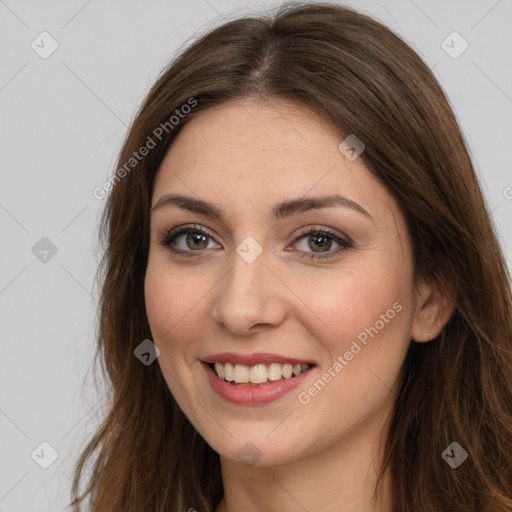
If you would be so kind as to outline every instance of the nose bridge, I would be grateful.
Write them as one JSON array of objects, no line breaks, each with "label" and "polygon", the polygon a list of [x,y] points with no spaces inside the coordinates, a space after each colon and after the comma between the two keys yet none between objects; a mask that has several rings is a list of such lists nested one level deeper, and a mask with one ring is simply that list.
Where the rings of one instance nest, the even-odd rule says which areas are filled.
[{"label": "nose bridge", "polygon": [[237,249],[237,253],[234,253],[230,262],[231,267],[219,287],[215,299],[214,316],[217,321],[222,323],[232,331],[245,334],[255,324],[279,324],[284,315],[284,306],[277,296],[275,284],[275,275],[267,268],[268,260],[265,250],[252,260],[254,253],[249,257],[245,256],[251,252],[251,247],[244,253],[243,248],[247,249],[242,242]]},{"label": "nose bridge", "polygon": [[[270,274],[266,266],[268,257],[262,252],[255,260],[246,259],[237,252],[233,257],[231,262],[231,269],[226,278],[223,289],[224,299],[237,301],[244,300],[245,304],[254,303],[265,299],[262,295],[266,295],[269,291],[268,274]],[[243,248],[241,244],[239,251]]]},{"label": "nose bridge", "polygon": [[261,282],[265,280],[262,275],[265,268],[262,264],[263,260],[260,256],[260,261],[255,261],[251,263],[246,262],[237,254],[233,259],[231,269],[227,277],[226,292],[236,297],[234,298],[243,298],[247,296],[252,296],[254,299],[259,293],[257,289],[258,278]]}]

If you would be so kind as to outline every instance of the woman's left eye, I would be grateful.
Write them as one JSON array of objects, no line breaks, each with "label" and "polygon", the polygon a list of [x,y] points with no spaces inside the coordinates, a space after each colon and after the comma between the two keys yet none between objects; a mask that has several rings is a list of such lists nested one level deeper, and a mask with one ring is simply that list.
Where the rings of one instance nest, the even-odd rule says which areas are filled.
[{"label": "woman's left eye", "polygon": [[[318,228],[303,233],[295,238],[295,242],[300,242],[295,245],[299,246],[302,242],[303,246],[299,251],[305,253],[300,257],[321,258],[330,257],[336,255],[345,250],[353,247],[351,240],[345,236],[341,236],[324,228]],[[333,250],[329,250],[333,247],[333,242],[339,246]],[[307,252],[306,249],[311,249],[312,252]]]},{"label": "woman's left eye", "polygon": [[[325,228],[319,227],[302,233],[294,238],[295,244],[299,250],[299,257],[322,258],[331,257],[349,248],[353,247],[352,241],[344,235],[342,236]],[[211,235],[199,226],[183,226],[173,231],[163,234],[159,240],[161,244],[167,247],[173,253],[188,256],[199,256],[204,249],[211,249],[210,242],[215,243]],[[333,243],[338,245],[332,251]]]}]

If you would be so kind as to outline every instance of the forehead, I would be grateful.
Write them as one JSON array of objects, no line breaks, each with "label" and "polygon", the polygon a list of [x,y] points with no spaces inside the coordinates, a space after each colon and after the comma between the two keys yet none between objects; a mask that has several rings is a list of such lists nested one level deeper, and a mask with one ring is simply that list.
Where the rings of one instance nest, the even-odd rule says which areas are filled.
[{"label": "forehead", "polygon": [[[238,174],[242,174],[246,177],[255,174],[267,180],[288,176],[293,172],[311,174],[312,170],[325,164],[336,142],[334,135],[328,131],[322,122],[287,104],[264,104],[246,101],[225,104],[203,112],[186,124],[173,143],[163,163],[172,162],[174,166],[186,167],[189,172],[205,174],[204,178],[213,177],[212,171],[233,178]],[[314,165],[319,157],[323,157],[319,165]],[[297,174],[294,179],[301,179]]]},{"label": "forehead", "polygon": [[283,101],[269,103],[252,100],[240,100],[205,110],[186,124],[173,142],[161,165],[154,182],[154,204],[161,194],[172,192],[193,195],[213,203],[220,202],[241,212],[251,205],[273,204],[281,200],[300,196],[339,193],[356,201],[379,217],[386,210],[394,208],[392,198],[385,188],[372,174],[360,158],[350,161],[338,149],[343,139],[329,124],[309,109]]}]

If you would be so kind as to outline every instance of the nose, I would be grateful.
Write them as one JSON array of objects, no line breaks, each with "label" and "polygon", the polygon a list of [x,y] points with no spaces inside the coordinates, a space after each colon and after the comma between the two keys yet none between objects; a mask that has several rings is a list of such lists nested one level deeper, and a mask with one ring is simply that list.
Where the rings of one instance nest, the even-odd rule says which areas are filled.
[{"label": "nose", "polygon": [[283,295],[285,288],[279,279],[275,276],[275,271],[270,268],[264,251],[255,261],[248,263],[235,252],[230,269],[215,289],[217,294],[213,303],[213,316],[215,321],[224,325],[231,333],[239,335],[247,335],[266,327],[275,327],[282,323],[286,316],[286,302]]}]

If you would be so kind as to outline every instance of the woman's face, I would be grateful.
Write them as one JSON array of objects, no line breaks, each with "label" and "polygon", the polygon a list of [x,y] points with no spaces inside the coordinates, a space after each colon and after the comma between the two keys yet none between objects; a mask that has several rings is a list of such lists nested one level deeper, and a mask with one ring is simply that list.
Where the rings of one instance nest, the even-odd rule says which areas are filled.
[{"label": "woman's face", "polygon": [[157,174],[153,190],[150,251],[145,283],[145,299],[153,339],[160,351],[158,362],[171,392],[195,428],[221,456],[242,462],[275,465],[313,455],[383,422],[395,400],[399,371],[411,339],[417,300],[414,290],[411,251],[404,219],[390,193],[375,179],[356,152],[339,150],[341,141],[321,119],[304,109],[285,102],[269,104],[246,100],[207,110],[185,125],[169,150]]}]

